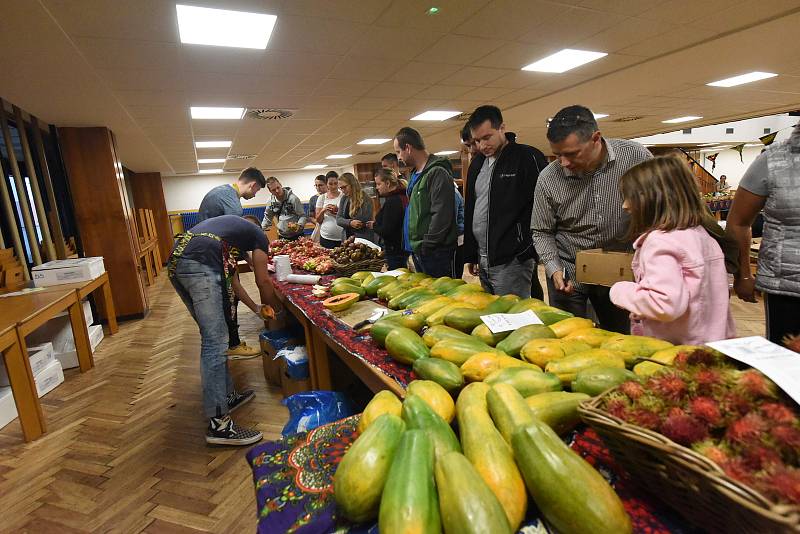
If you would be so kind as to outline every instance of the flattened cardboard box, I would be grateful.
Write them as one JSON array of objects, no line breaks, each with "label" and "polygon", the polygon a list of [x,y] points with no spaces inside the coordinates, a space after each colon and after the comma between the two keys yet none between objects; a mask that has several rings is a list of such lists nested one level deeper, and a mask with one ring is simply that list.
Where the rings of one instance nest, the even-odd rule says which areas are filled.
[{"label": "flattened cardboard box", "polygon": [[631,265],[634,253],[616,252],[607,252],[600,249],[588,249],[590,250],[579,251],[576,256],[576,280],[581,283],[598,285],[611,287],[614,283],[621,281],[635,281]]}]

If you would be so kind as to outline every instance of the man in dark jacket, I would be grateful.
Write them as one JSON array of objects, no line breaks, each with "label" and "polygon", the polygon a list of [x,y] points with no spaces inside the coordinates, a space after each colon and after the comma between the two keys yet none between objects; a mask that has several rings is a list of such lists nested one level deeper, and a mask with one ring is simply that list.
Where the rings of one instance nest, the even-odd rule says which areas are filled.
[{"label": "man in dark jacket", "polygon": [[500,110],[494,106],[480,106],[472,114],[467,122],[479,152],[473,159],[467,174],[467,189],[470,193],[465,205],[465,259],[471,274],[479,276],[484,289],[496,294],[516,294],[523,298],[534,296],[541,299],[542,289],[535,274],[538,257],[535,251],[529,227],[535,187],[539,172],[547,165],[545,157],[538,149],[508,139]]},{"label": "man in dark jacket", "polygon": [[402,164],[412,168],[407,190],[409,202],[404,221],[404,248],[411,252],[417,270],[435,277],[454,276],[454,260],[457,241],[457,233],[454,186],[451,165],[448,159],[429,154],[418,131],[408,127],[400,128],[393,140],[395,152]]}]

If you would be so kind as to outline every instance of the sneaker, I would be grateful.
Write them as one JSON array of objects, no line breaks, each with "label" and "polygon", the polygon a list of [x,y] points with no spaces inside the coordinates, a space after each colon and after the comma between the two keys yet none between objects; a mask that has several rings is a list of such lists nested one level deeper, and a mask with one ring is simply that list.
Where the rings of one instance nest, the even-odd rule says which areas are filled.
[{"label": "sneaker", "polygon": [[228,411],[231,412],[245,404],[254,398],[255,394],[253,390],[246,390],[242,392],[238,392],[234,390],[231,394],[228,395],[227,400]]},{"label": "sneaker", "polygon": [[251,359],[260,355],[261,351],[260,348],[250,347],[243,340],[239,345],[228,349],[226,353],[231,360]]},{"label": "sneaker", "polygon": [[227,415],[221,418],[211,418],[209,424],[206,434],[206,443],[216,445],[224,445],[241,446],[253,444],[261,440],[263,436],[261,432],[255,430],[242,428],[235,424],[231,418]]}]

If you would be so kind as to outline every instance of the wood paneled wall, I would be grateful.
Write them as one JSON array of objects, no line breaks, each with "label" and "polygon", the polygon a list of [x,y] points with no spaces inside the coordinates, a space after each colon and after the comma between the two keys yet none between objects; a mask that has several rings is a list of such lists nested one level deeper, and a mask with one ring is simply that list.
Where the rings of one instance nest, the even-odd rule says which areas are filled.
[{"label": "wood paneled wall", "polygon": [[138,173],[131,172],[131,183],[136,211],[141,208],[152,210],[158,236],[160,250],[162,261],[167,262],[173,244],[172,231],[166,206],[160,172]]},{"label": "wood paneled wall", "polygon": [[77,128],[66,127],[58,129],[60,146],[69,181],[76,221],[85,256],[102,256],[108,273],[117,313],[121,316],[140,316],[147,312],[147,302],[139,271],[139,263],[136,253],[136,232],[133,226],[132,209],[128,202],[125,190],[125,179],[117,153],[112,132],[105,127]]}]

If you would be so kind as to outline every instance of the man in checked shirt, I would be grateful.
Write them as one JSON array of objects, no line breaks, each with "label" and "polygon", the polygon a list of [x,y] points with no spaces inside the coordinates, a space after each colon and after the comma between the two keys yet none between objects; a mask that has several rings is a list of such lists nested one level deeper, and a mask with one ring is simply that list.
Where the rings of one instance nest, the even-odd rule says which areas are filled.
[{"label": "man in checked shirt", "polygon": [[630,333],[629,313],[615,306],[610,301],[608,287],[576,283],[575,278],[575,260],[577,251],[602,247],[619,242],[627,231],[627,216],[622,207],[623,201],[619,187],[620,177],[632,167],[652,157],[651,153],[641,144],[630,140],[603,138],[593,114],[587,107],[574,105],[560,110],[548,123],[547,136],[555,159],[540,173],[535,191],[531,227],[536,251],[545,267],[550,304],[582,317],[589,317],[587,306],[590,301],[602,328],[621,333]]}]

